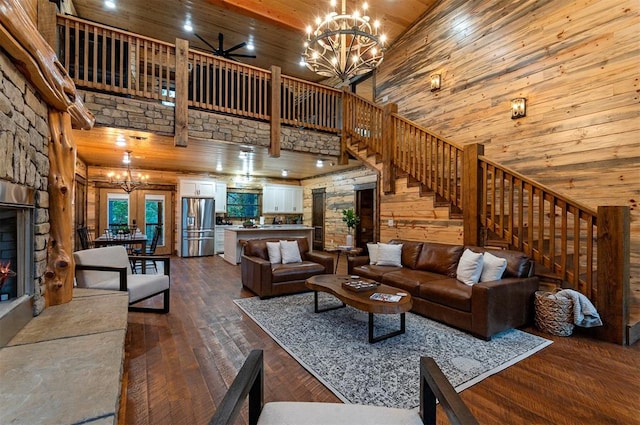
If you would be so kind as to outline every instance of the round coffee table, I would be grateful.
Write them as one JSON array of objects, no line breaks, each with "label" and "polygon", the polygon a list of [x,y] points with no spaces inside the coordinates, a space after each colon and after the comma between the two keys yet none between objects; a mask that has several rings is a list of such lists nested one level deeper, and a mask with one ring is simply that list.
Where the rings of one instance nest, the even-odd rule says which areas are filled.
[{"label": "round coffee table", "polygon": [[[412,299],[410,294],[405,294],[396,302],[372,300],[371,295],[375,293],[394,295],[399,293],[398,289],[387,285],[379,284],[370,290],[356,291],[343,287],[343,283],[352,281],[375,282],[365,278],[343,275],[316,275],[306,280],[305,285],[314,292],[314,312],[318,313],[344,307],[349,305],[357,309],[368,313],[369,317],[368,326],[369,342],[373,343],[405,333],[405,313],[412,308]],[[374,336],[374,314],[400,314],[400,329],[383,335]],[[318,304],[318,292],[324,292],[332,294],[341,301],[342,305],[319,309]]]}]

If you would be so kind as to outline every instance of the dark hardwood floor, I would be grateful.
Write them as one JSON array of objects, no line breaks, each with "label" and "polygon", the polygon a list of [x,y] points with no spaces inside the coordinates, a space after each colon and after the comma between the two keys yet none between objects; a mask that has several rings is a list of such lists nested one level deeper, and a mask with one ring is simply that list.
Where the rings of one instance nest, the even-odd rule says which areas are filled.
[{"label": "dark hardwood floor", "polygon": [[[253,295],[240,286],[240,266],[231,266],[218,256],[186,259],[171,257],[171,312],[166,315],[143,313],[129,313],[123,388],[119,424],[206,424],[210,418],[249,351],[255,348],[263,348],[265,361],[265,401],[301,401],[340,402],[335,396],[305,370],[235,306],[232,300]],[[463,391],[461,396],[482,424],[640,424],[640,344],[624,347],[592,340],[577,333],[567,338],[543,335],[555,342],[542,351]],[[438,423],[448,423],[444,414],[440,413]],[[246,411],[238,422],[246,424]],[[541,334],[532,328],[526,331]],[[339,268],[346,269],[342,261]]]}]

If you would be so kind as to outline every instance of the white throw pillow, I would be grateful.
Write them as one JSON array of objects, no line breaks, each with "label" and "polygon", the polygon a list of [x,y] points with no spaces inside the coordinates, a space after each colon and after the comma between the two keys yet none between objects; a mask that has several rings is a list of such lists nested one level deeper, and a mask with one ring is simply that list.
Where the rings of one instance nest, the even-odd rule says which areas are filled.
[{"label": "white throw pillow", "polygon": [[476,253],[466,248],[461,257],[456,272],[458,280],[468,285],[472,285],[478,283],[482,272],[483,262],[483,253]]},{"label": "white throw pillow", "polygon": [[295,241],[280,241],[280,245],[282,258],[282,263],[285,264],[294,263],[298,263],[302,261],[299,250],[298,243]]},{"label": "white throw pillow", "polygon": [[503,258],[498,257],[486,251],[483,255],[483,264],[480,282],[485,282],[499,280],[502,276],[507,266],[507,260]]},{"label": "white throw pillow", "polygon": [[281,246],[280,242],[267,242],[267,248],[268,252],[269,260],[271,264],[278,264],[282,262],[281,250]]},{"label": "white throw pillow", "polygon": [[382,265],[391,266],[402,267],[401,261],[402,251],[403,244],[390,244],[378,243],[378,248],[376,265]]},{"label": "white throw pillow", "polygon": [[374,243],[367,243],[367,248],[369,255],[370,265],[374,265],[377,263],[378,257],[378,244]]}]

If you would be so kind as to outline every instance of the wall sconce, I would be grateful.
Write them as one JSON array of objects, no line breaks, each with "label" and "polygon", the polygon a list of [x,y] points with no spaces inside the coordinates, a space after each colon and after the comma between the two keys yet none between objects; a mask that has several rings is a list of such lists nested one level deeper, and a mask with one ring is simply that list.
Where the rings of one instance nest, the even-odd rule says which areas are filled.
[{"label": "wall sconce", "polygon": [[526,98],[516,98],[511,100],[511,118],[514,119],[521,118],[526,116]]},{"label": "wall sconce", "polygon": [[441,87],[441,75],[439,74],[434,74],[430,76],[431,91],[435,91],[440,89]]}]

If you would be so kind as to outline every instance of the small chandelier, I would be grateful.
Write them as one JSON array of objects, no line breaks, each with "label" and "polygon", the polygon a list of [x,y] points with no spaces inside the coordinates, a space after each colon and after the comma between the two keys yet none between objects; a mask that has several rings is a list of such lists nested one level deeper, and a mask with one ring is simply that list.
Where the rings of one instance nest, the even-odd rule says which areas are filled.
[{"label": "small chandelier", "polygon": [[[379,22],[375,21],[372,25],[370,17],[365,14],[368,8],[366,1],[362,7],[362,14],[357,10],[350,14],[346,13],[346,0],[342,0],[342,9],[340,14],[334,10],[324,18],[317,18],[315,22],[316,28],[307,27],[307,37],[303,54],[302,61],[309,69],[323,76],[332,77],[336,76],[342,80],[344,84],[349,84],[352,77],[370,72],[382,62],[385,48],[386,35],[378,35]],[[336,8],[336,0],[331,0],[331,6]]]},{"label": "small chandelier", "polygon": [[126,151],[124,155],[123,162],[128,166],[124,174],[112,172],[111,171],[108,175],[111,183],[120,187],[128,194],[140,187],[146,185],[146,181],[149,177],[138,172],[138,180],[133,179],[131,170],[130,166],[131,160],[131,151]]}]

